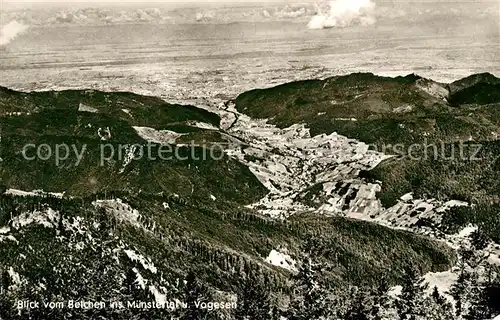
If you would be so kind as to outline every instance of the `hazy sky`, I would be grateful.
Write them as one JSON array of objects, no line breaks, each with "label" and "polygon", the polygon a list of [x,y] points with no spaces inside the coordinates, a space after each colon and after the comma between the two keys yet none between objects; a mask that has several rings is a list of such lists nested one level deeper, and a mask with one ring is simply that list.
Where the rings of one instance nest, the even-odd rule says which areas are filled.
[{"label": "hazy sky", "polygon": [[0,0],[0,13],[4,8],[5,10],[14,9],[34,8],[45,7],[83,7],[92,6],[96,7],[121,6],[148,6],[149,3],[161,7],[162,5],[175,7],[192,6],[196,4],[204,5],[218,4],[237,4],[239,5],[257,3],[297,3],[318,2],[315,0],[234,0],[147,0],[143,1],[139,0]]},{"label": "hazy sky", "polygon": [[146,0],[144,1],[138,0],[63,0],[0,0],[0,12],[3,9],[14,8],[47,7],[53,7],[84,6],[89,3],[93,6],[124,5],[139,5],[146,6],[150,3],[158,5],[163,4],[170,6],[181,6],[184,4],[188,4],[192,5],[197,3],[202,4],[214,4],[218,3],[229,4],[233,3],[239,5],[247,3],[297,3],[318,2],[315,0],[237,0]]},{"label": "hazy sky", "polygon": [[[239,6],[247,4],[250,5],[260,3],[279,3],[283,4],[288,3],[316,3],[327,2],[330,0],[0,0],[0,14],[2,10],[48,7],[87,7],[91,6],[96,7],[122,6],[143,7],[148,6],[149,3],[159,7],[165,6],[172,7],[192,6],[198,4],[201,6],[206,5],[222,4],[227,5],[235,4]],[[500,3],[500,0],[373,0],[377,4],[393,5],[393,3],[405,4],[410,6],[415,3],[449,3],[451,7],[459,5],[462,3],[475,3],[479,5],[488,5]]]},{"label": "hazy sky", "polygon": [[266,0],[148,0],[144,1],[136,0],[74,0],[67,1],[69,0],[1,0],[0,3],[17,4],[24,3],[28,4],[31,3],[44,4],[56,3],[60,4],[83,3],[138,3],[174,3],[181,4],[186,2],[197,3],[195,2],[204,3],[252,3],[259,2],[264,3],[266,2],[273,3],[279,2],[284,3],[288,2],[292,3],[301,2],[311,2],[315,0],[274,0],[270,1]]},{"label": "hazy sky", "polygon": [[[125,3],[134,4],[140,4],[155,3],[159,4],[163,3],[168,4],[199,3],[233,3],[237,4],[250,3],[306,3],[323,2],[328,0],[147,0],[143,1],[139,0],[0,0],[0,5],[23,5],[38,4],[36,5],[44,4],[48,5],[53,4],[64,5],[92,3],[93,4],[121,4]],[[416,2],[422,3],[429,2],[447,2],[451,3],[456,2],[471,2],[470,0],[375,0],[374,3],[394,2],[405,2],[409,3]],[[472,2],[485,2],[491,3],[500,2],[500,0],[473,0]]]}]

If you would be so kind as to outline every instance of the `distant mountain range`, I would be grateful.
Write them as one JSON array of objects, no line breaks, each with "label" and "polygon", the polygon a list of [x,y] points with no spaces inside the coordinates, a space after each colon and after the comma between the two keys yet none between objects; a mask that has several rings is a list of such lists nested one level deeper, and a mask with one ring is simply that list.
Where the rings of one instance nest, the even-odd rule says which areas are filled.
[{"label": "distant mountain range", "polygon": [[[225,3],[204,5],[199,3],[187,4],[177,3],[173,5],[168,3],[150,3],[148,7],[134,5],[129,3],[125,4],[110,3],[97,5],[88,4],[84,6],[77,4],[67,6],[63,4],[48,6],[30,6],[29,10],[22,4],[6,3],[2,20],[6,23],[15,20],[31,26],[66,25],[101,25],[135,23],[222,23],[245,22],[294,21],[307,24],[312,17],[322,11],[323,13],[328,12],[327,6],[330,2],[325,0],[320,7],[314,2],[282,3],[277,2],[250,4],[240,3],[235,5]],[[397,19],[413,20],[447,16],[466,18],[482,18],[495,16],[497,8],[494,3],[487,2],[470,4],[465,4],[461,7],[452,7],[445,3],[434,2],[422,4],[418,2],[408,3],[399,3],[378,3],[375,12],[376,17],[386,20]]]}]

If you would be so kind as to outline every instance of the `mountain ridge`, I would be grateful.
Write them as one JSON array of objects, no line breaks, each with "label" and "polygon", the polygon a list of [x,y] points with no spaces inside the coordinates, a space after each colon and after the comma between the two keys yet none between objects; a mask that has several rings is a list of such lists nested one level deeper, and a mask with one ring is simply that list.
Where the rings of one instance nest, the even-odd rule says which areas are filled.
[{"label": "mountain ridge", "polygon": [[[45,93],[61,107],[70,102],[71,110],[54,109],[46,102],[37,107],[37,98],[17,109],[9,104],[31,93],[20,93],[3,90],[0,96],[1,154],[0,234],[1,266],[11,284],[7,286],[7,298],[66,299],[85,282],[85,291],[77,291],[82,297],[104,294],[106,300],[121,299],[141,299],[157,301],[169,296],[183,299],[181,279],[187,279],[189,270],[194,271],[213,297],[228,296],[244,297],[245,285],[239,279],[241,274],[250,278],[255,272],[261,280],[255,281],[269,288],[275,305],[284,309],[293,286],[294,269],[285,265],[304,266],[303,258],[309,252],[302,245],[314,239],[314,259],[324,267],[324,286],[332,290],[347,284],[368,288],[375,286],[381,277],[387,277],[391,286],[403,282],[409,264],[417,266],[422,274],[449,272],[461,257],[450,247],[449,238],[436,238],[411,225],[403,227],[379,225],[381,221],[364,217],[377,208],[370,205],[379,201],[375,186],[378,178],[398,188],[396,183],[383,176],[401,167],[384,169],[381,175],[376,170],[387,163],[383,154],[369,149],[353,135],[318,133],[295,123],[283,130],[249,117],[242,111],[228,130],[220,129],[222,116],[233,106],[207,113],[189,107],[186,113],[178,105],[173,107],[174,116],[168,115],[169,105],[149,97],[92,93],[106,98],[94,100],[84,92]],[[365,100],[367,108],[353,111],[371,121],[370,111],[377,113],[382,123],[386,115],[403,121],[409,112],[423,117],[441,107],[452,113],[456,109],[441,100],[443,84],[429,83],[416,76],[380,79],[372,74],[358,74],[324,81],[317,80],[293,83],[291,93],[303,86],[315,92],[336,84],[347,89],[347,106]],[[153,140],[157,146],[164,144],[181,145],[188,160],[163,163],[150,163],[145,159],[126,164],[116,161],[100,169],[94,155],[83,160],[81,169],[67,169],[43,161],[31,166],[19,157],[20,146],[29,143],[68,143],[145,145]],[[195,162],[190,151],[200,152],[221,138],[227,155],[223,161]],[[93,177],[103,182],[91,187],[85,186],[76,192],[67,192],[60,198],[20,192],[13,189],[56,191],[68,191],[79,178]],[[108,314],[120,318],[162,316],[155,312],[116,311]],[[353,122],[340,103],[328,104],[341,110],[334,112],[337,122]],[[162,116],[143,117],[151,100],[153,105],[165,106]],[[68,271],[79,265],[90,280],[81,278],[70,279]],[[313,105],[314,100],[303,100],[293,97],[291,109]],[[417,203],[414,211],[400,211],[402,215],[417,219],[430,212],[419,212]],[[409,111],[397,103],[410,101],[417,97],[418,107]],[[485,105],[485,112],[494,126],[494,106]],[[46,258],[52,250],[57,260],[55,272]],[[376,94],[376,98],[357,97],[357,89]],[[265,215],[280,210],[292,213],[285,217]],[[444,131],[442,135],[456,142],[455,133]],[[456,228],[467,225],[466,220],[449,223]],[[195,130],[197,145],[185,144],[192,136]],[[273,260],[273,250],[283,257],[282,262]],[[333,88],[338,100],[345,96],[341,90]],[[222,312],[210,316],[217,318],[231,317]],[[377,107],[375,102],[385,100],[392,103]],[[59,275],[67,289],[61,288],[56,280]],[[130,115],[143,116],[137,121],[125,118]],[[289,119],[270,119],[284,125]],[[15,311],[6,308],[3,314],[14,315]],[[241,139],[242,143],[234,144],[231,136]],[[237,98],[234,113],[242,106]],[[36,256],[30,246],[44,253]],[[56,312],[53,317],[63,319],[65,315]],[[405,189],[393,195],[398,200]],[[39,311],[31,315],[43,317],[44,313]],[[88,261],[77,258],[83,252]],[[109,287],[120,293],[109,294]],[[72,316],[83,317],[75,310]],[[105,127],[110,134],[102,136]],[[110,259],[99,260],[101,254]],[[411,85],[413,92],[404,92]],[[297,198],[290,199],[298,189]],[[35,290],[27,290],[33,283]],[[31,312],[24,310],[22,316]]]}]

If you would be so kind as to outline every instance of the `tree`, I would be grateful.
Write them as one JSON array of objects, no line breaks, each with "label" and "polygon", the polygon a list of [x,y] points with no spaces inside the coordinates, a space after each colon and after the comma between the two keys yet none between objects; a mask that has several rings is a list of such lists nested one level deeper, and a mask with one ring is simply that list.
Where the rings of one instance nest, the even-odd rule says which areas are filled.
[{"label": "tree", "polygon": [[202,320],[207,319],[208,313],[207,309],[200,308],[200,303],[208,302],[208,295],[206,287],[196,278],[194,272],[190,271],[188,274],[184,288],[184,300],[186,307],[184,313],[180,319],[183,320]]},{"label": "tree", "polygon": [[364,291],[360,290],[359,288],[355,288],[352,293],[349,305],[343,319],[348,320],[370,320],[370,315],[369,317],[371,306],[372,306],[372,302],[369,295]]},{"label": "tree", "polygon": [[428,315],[428,319],[439,320],[454,320],[455,318],[452,311],[452,307],[450,303],[441,295],[437,287],[435,286],[431,295],[427,300],[428,302],[428,308],[429,312]]},{"label": "tree", "polygon": [[492,279],[492,275],[493,273],[492,268],[489,264],[487,267],[489,276],[487,280],[481,282],[477,274],[472,277],[469,302],[470,304],[468,311],[464,318],[472,320],[475,319],[492,319],[496,312],[495,308],[498,308],[498,303],[499,297],[495,297],[495,293],[500,294],[500,284],[498,283],[498,279]]},{"label": "tree", "polygon": [[10,285],[10,276],[6,269],[4,268],[0,268],[0,295],[6,295]]},{"label": "tree", "polygon": [[482,319],[491,319],[493,316],[492,311],[489,305],[489,301],[487,293],[486,288],[483,287],[474,283],[472,289],[471,287],[470,304],[468,310],[463,319],[471,320]]},{"label": "tree", "polygon": [[320,285],[317,279],[317,273],[320,269],[318,265],[314,265],[311,258],[307,256],[301,263],[298,273],[295,277],[295,287],[293,291],[293,295],[288,313],[289,313],[288,319],[293,320],[313,320],[326,318],[329,313],[329,309],[327,306],[327,293]]},{"label": "tree", "polygon": [[124,282],[123,284],[125,288],[124,287],[125,294],[129,296],[133,299],[134,299],[138,298],[140,291],[140,289],[137,282],[137,275],[133,268],[129,268],[125,276]]},{"label": "tree", "polygon": [[406,270],[406,274],[403,285],[401,294],[399,298],[396,302],[396,306],[399,318],[402,320],[409,320],[426,319],[425,300],[425,286],[423,282],[415,268],[411,267]]},{"label": "tree", "polygon": [[451,288],[450,293],[456,301],[455,308],[457,317],[462,317],[466,319],[484,319],[491,317],[492,311],[488,301],[487,284],[480,281],[477,271],[481,265],[485,265],[486,257],[479,248],[484,247],[484,240],[480,233],[475,232],[471,238],[471,249],[463,242],[459,250],[460,262],[459,261],[460,273],[457,281]]},{"label": "tree", "polygon": [[470,236],[470,240],[472,249],[475,251],[481,250],[485,249],[488,245],[490,241],[490,240],[486,234],[478,230],[475,230]]},{"label": "tree", "polygon": [[373,293],[372,291],[373,298],[373,302],[372,307],[370,311],[370,314],[373,320],[381,320],[386,318],[385,314],[389,308],[390,310],[392,303],[392,299],[388,293],[389,289],[389,285],[386,278],[382,277],[379,283],[379,285]]},{"label": "tree", "polygon": [[10,314],[13,313],[13,309],[14,303],[10,298],[8,294],[8,290],[10,285],[10,276],[4,268],[0,267],[0,319],[7,319]]},{"label": "tree", "polygon": [[252,272],[250,272],[244,279],[243,290],[238,297],[238,308],[236,312],[236,319],[243,320],[269,320],[277,316],[272,314],[271,310],[272,310],[270,298],[270,292],[263,285],[261,277],[257,276]]},{"label": "tree", "polygon": [[455,314],[458,318],[462,315],[464,307],[464,303],[466,299],[466,294],[468,286],[470,275],[462,269],[459,275],[457,281],[453,285],[450,291],[451,296],[455,299]]}]

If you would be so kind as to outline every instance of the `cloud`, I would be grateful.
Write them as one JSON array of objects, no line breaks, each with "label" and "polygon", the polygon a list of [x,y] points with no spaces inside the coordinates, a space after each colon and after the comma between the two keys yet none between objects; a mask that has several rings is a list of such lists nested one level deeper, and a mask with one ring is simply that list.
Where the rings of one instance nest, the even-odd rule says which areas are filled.
[{"label": "cloud", "polygon": [[332,0],[325,6],[317,8],[318,13],[313,17],[311,19],[308,25],[308,28],[313,29],[318,29],[336,27],[345,27],[356,24],[361,25],[369,25],[376,22],[374,15],[375,3],[370,0]]},{"label": "cloud", "polygon": [[5,46],[8,44],[19,35],[26,31],[28,28],[28,26],[18,22],[16,20],[12,20],[11,22],[2,27],[0,34],[0,46]]}]

